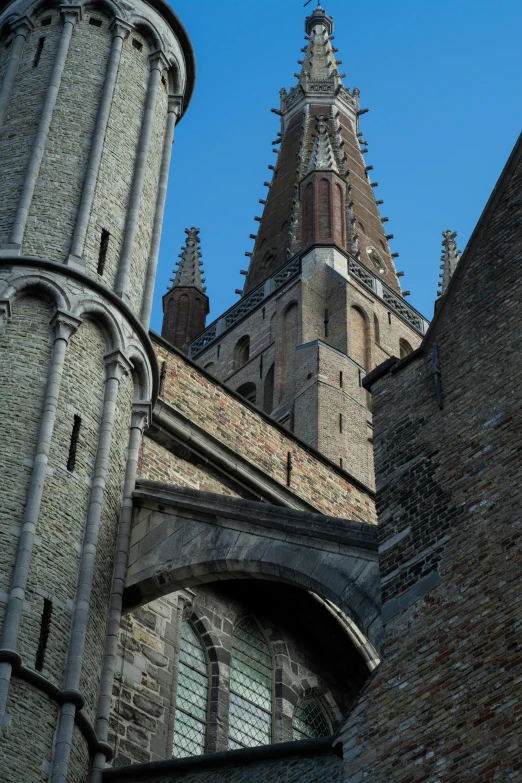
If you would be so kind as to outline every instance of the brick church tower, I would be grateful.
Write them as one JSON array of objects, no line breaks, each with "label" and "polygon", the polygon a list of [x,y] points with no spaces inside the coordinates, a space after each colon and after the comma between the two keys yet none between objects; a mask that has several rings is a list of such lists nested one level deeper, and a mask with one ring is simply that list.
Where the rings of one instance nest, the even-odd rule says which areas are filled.
[{"label": "brick church tower", "polygon": [[188,343],[204,329],[206,316],[209,311],[208,298],[205,293],[206,289],[203,285],[205,281],[201,276],[202,261],[199,246],[199,229],[193,227],[185,230],[187,234],[186,244],[179,255],[180,259],[175,275],[171,281],[173,285],[163,297],[163,305],[164,317],[162,328],[162,335],[168,338],[172,344],[186,353]]},{"label": "brick church tower", "polygon": [[319,4],[305,22],[306,42],[295,87],[280,92],[280,131],[274,144],[278,153],[265,199],[260,200],[264,207],[259,223],[241,300],[190,342],[188,355],[369,487],[373,485],[372,419],[369,396],[362,386],[363,376],[391,355],[403,356],[418,345],[428,322],[404,300],[389,243],[393,236],[385,232],[386,217],[381,217],[369,166],[365,162],[367,147],[358,126],[361,114],[358,89],[345,88],[333,41],[333,20]]}]

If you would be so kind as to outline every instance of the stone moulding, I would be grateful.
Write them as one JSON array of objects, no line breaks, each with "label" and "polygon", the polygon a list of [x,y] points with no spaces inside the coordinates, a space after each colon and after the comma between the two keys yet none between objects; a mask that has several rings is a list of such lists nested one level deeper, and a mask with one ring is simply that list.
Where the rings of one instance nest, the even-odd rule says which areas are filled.
[{"label": "stone moulding", "polygon": [[[68,278],[78,282],[87,288],[92,290],[116,309],[130,326],[139,338],[146,352],[151,371],[151,381],[152,391],[151,398],[153,403],[157,399],[159,388],[159,369],[155,352],[148,332],[128,306],[111,290],[79,270],[69,266],[40,258],[27,256],[0,257],[0,274],[8,287],[10,274],[3,276],[2,272],[10,273],[19,267],[23,275],[23,267],[42,271],[42,282],[45,282],[45,272],[51,276],[56,275],[62,278]],[[3,303],[0,298],[0,309]]]},{"label": "stone moulding", "polygon": [[[7,661],[13,666],[13,675],[19,679],[26,682],[45,694],[57,704],[62,704],[65,700],[72,701],[71,694],[62,690],[51,682],[43,675],[33,669],[22,664],[20,656],[12,650],[0,649],[0,662]],[[101,750],[109,762],[113,756],[112,748],[105,743],[101,743],[92,724],[82,711],[84,700],[80,692],[74,694],[77,707],[75,718],[75,722],[86,742],[91,756]]]},{"label": "stone moulding", "polygon": [[253,763],[295,759],[328,755],[342,757],[341,746],[335,743],[334,737],[323,737],[318,739],[309,739],[228,751],[185,758],[139,764],[117,768],[109,768],[104,771],[102,777],[103,783],[139,781],[151,781],[151,783],[167,783],[186,773],[197,773],[232,766],[245,766]]}]

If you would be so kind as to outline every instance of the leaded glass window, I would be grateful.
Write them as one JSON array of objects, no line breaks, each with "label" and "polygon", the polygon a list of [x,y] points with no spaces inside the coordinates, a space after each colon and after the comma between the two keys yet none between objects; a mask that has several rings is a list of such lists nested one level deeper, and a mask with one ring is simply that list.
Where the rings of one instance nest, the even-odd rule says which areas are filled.
[{"label": "leaded glass window", "polygon": [[270,653],[261,631],[253,617],[247,617],[238,623],[235,630],[232,645],[230,680],[229,725],[229,749],[270,744],[272,733],[272,663]]},{"label": "leaded glass window", "polygon": [[309,698],[299,703],[296,708],[293,720],[293,739],[298,740],[328,736],[331,732],[328,722],[319,704],[315,698]]},{"label": "leaded glass window", "polygon": [[207,719],[208,685],[208,667],[205,652],[198,638],[188,622],[183,622],[181,626],[180,653],[172,756],[181,757],[198,755],[205,752]]}]

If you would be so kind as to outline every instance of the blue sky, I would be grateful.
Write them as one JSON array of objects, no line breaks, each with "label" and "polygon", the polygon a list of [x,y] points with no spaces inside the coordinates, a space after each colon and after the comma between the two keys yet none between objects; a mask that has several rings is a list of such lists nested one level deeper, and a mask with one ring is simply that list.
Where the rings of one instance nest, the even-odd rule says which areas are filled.
[{"label": "blue sky", "polygon": [[[463,250],[521,129],[522,5],[518,0],[416,0],[324,0],[323,6],[335,21],[335,43],[347,86],[360,88],[362,106],[371,109],[360,125],[369,144],[367,163],[374,166],[373,179],[379,182],[377,197],[385,200],[380,213],[389,217],[386,229],[395,236],[391,250],[401,253],[396,266],[405,272],[402,288],[412,291],[408,301],[430,319],[439,275],[441,231],[449,229],[458,231],[458,247]],[[239,299],[233,290],[244,285],[239,270],[248,267],[244,252],[253,248],[249,236],[259,226],[252,218],[260,213],[268,165],[274,163],[271,143],[279,129],[279,120],[269,109],[279,105],[279,88],[293,86],[304,41],[304,19],[316,0],[304,9],[302,0],[175,0],[172,4],[193,41],[197,65],[196,89],[190,106],[176,130],[151,326],[161,331],[161,296],[165,291],[188,226],[198,225],[211,310],[207,324]]]}]

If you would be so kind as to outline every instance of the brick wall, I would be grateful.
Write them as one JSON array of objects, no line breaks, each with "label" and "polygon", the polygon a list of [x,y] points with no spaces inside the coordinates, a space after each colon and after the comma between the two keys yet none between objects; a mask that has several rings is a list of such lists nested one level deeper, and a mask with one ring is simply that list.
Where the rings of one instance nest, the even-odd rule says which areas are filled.
[{"label": "brick wall", "polygon": [[287,454],[291,451],[293,463],[291,479],[291,489],[322,513],[362,521],[374,521],[372,496],[353,484],[348,477],[279,428],[273,425],[259,413],[244,404],[221,385],[205,375],[187,359],[157,341],[156,348],[159,363],[166,362],[166,374],[162,392],[163,399],[181,413],[263,470],[269,476],[285,486],[287,478]]},{"label": "brick wall", "polygon": [[[522,768],[518,724],[521,710],[520,597],[521,532],[520,527],[520,433],[522,425],[520,339],[520,309],[522,298],[520,270],[522,147],[519,143],[472,237],[428,337],[425,351],[375,379],[372,388],[375,413],[379,532],[385,632],[384,658],[344,730],[347,781],[371,780],[379,783],[430,780],[449,782],[519,780]],[[429,351],[437,345],[444,409],[438,407]]]}]

